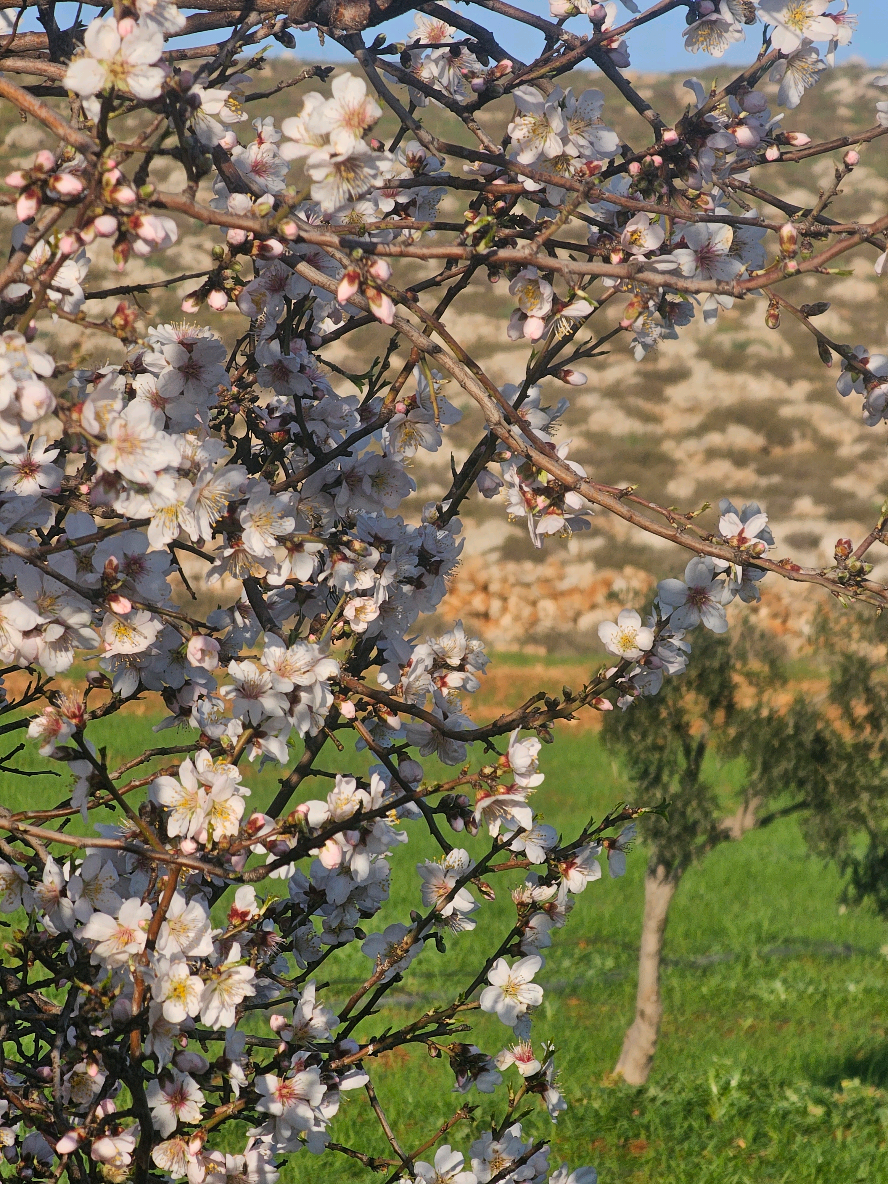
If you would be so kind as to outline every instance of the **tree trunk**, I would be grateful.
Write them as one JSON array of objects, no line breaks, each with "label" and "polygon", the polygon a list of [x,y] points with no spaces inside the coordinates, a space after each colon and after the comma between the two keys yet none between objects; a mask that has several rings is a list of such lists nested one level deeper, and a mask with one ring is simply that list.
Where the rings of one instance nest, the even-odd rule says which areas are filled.
[{"label": "tree trunk", "polygon": [[660,992],[660,965],[668,911],[682,873],[669,874],[664,866],[660,865],[653,869],[648,869],[645,879],[645,904],[639,956],[639,971],[635,1020],[626,1032],[620,1056],[613,1073],[622,1077],[628,1084],[641,1085],[647,1081],[656,1049],[663,1009]]}]

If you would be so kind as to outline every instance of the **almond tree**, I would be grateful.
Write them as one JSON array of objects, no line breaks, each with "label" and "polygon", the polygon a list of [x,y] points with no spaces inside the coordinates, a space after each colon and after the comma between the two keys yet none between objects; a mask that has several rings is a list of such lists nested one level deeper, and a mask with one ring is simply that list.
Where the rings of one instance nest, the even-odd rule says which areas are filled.
[{"label": "almond tree", "polygon": [[[865,561],[885,522],[818,571],[774,555],[764,512],[724,512],[716,533],[686,512],[598,481],[551,436],[563,405],[546,406],[540,384],[581,385],[602,344],[622,337],[638,358],[700,315],[710,323],[744,300],[763,302],[769,324],[798,319],[825,363],[841,358],[840,394],[860,396],[868,423],[885,417],[886,357],[827,337],[812,321],[826,303],[801,304],[798,281],[816,275],[824,293],[853,252],[882,272],[888,212],[865,225],[843,216],[841,197],[866,146],[888,134],[888,107],[877,103],[869,131],[820,141],[784,128],[759,86],[776,81],[780,108],[794,108],[852,34],[854,18],[820,0],[661,0],[650,7],[553,0],[548,20],[499,0],[475,0],[467,13],[435,3],[258,0],[248,8],[121,0],[85,22],[51,0],[32,11],[4,0],[0,96],[46,135],[32,163],[5,178],[18,221],[0,277],[0,651],[5,689],[3,773],[28,788],[25,808],[0,812],[0,909],[20,914],[3,969],[2,1144],[22,1179],[274,1179],[295,1152],[348,1158],[352,1170],[463,1184],[511,1179],[590,1184],[595,1170],[552,1165],[549,1145],[524,1136],[522,1104],[538,1101],[553,1118],[564,1108],[552,1051],[531,1026],[545,986],[543,954],[607,851],[620,864],[621,833],[645,808],[617,808],[561,837],[539,822],[531,802],[541,741],[580,711],[630,707],[685,666],[687,630],[727,628],[726,606],[771,574],[884,608],[888,595]],[[463,546],[460,508],[476,495],[497,496],[537,546],[588,528],[594,508],[691,552],[684,580],[664,579],[648,623],[629,607],[604,640],[614,659],[575,693],[535,694],[516,710],[479,724],[466,713],[488,659],[461,626],[422,641],[419,618],[436,610]],[[661,116],[624,75],[632,31],[674,10],[686,11],[685,49],[717,56],[751,33],[750,65],[710,91],[691,78],[687,109]],[[524,870],[511,926],[479,947],[477,972],[446,1001],[386,1030],[374,1016],[399,978],[464,939],[505,870]],[[486,1130],[465,1104],[416,1143],[374,1089],[377,1055],[413,1044],[433,1054],[430,1092],[493,1093]],[[509,283],[517,382],[500,391],[447,322],[500,277]],[[444,395],[443,378],[470,398],[476,445],[453,462],[451,488],[413,512],[413,457],[439,448],[460,412]],[[404,920],[367,934],[389,893],[391,856],[416,827],[429,833],[441,856],[420,863]],[[253,80],[270,39],[311,52],[317,32],[353,55],[354,73],[312,66],[275,85]],[[819,155],[836,160],[835,180],[809,209],[770,193],[768,173]],[[204,266],[148,284],[126,275],[132,260],[174,251],[183,226],[203,228]],[[51,354],[53,317],[118,350],[117,361],[86,370]],[[382,323],[389,345],[362,375],[342,375],[328,354],[336,341]],[[336,1115],[346,1090],[357,1091],[388,1150],[383,1154],[336,1139]],[[363,942],[367,977],[334,1011],[318,977],[355,941]],[[485,27],[490,11],[543,35],[540,56],[525,64]],[[98,721],[112,717],[145,732],[135,755],[120,762],[96,742]],[[263,810],[249,809],[251,761],[280,766],[280,788]],[[500,1056],[467,1042],[476,1010],[498,1015],[506,1032]],[[273,94],[311,78],[318,84],[279,128],[267,111]],[[181,324],[155,323],[152,292],[186,283]],[[607,122],[616,102],[629,102],[650,130],[630,145]],[[376,763],[339,775],[324,767],[328,746],[359,747]],[[122,274],[119,286],[96,289],[89,267],[105,239]],[[591,63],[608,91],[562,89],[560,78]],[[505,137],[493,136],[493,101],[515,101]],[[415,23],[402,42],[377,26],[411,12]],[[167,157],[185,170],[180,192],[158,182]],[[170,741],[159,745],[139,702],[153,703]],[[383,112],[398,128],[388,145],[372,134]],[[219,314],[232,303],[242,321],[225,335]],[[250,1134],[230,1155],[233,1126],[246,1119]],[[445,193],[460,206],[454,222],[438,215]],[[111,316],[90,313],[108,295],[122,298]],[[437,780],[431,756],[454,771]]]},{"label": "almond tree", "polygon": [[[645,818],[641,830],[648,849],[634,1019],[626,1032],[614,1073],[633,1085],[645,1084],[653,1066],[663,1014],[660,971],[670,908],[685,873],[724,842],[742,839],[744,835],[811,806],[810,784],[801,768],[822,755],[817,751],[797,765],[781,745],[787,721],[773,705],[787,685],[785,658],[772,638],[746,625],[731,638],[705,633],[694,647],[694,659],[683,677],[669,683],[645,711],[608,714],[602,734],[606,745],[621,757],[634,794],[641,800],[663,803],[662,809]],[[742,785],[734,792],[726,795],[722,772],[724,761],[733,757],[742,763]],[[776,767],[770,759],[778,748],[784,754]],[[762,738],[766,733],[775,737],[773,747]],[[784,777],[790,764],[800,771]],[[774,770],[765,778],[764,765]]]}]

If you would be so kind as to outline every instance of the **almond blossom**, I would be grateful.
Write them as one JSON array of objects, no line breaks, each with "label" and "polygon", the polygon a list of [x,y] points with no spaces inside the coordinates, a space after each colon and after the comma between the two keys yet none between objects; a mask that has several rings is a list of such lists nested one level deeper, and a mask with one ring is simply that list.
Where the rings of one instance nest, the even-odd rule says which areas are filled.
[{"label": "almond blossom", "polygon": [[191,1124],[199,1122],[201,1118],[201,1107],[205,1101],[204,1094],[192,1077],[188,1074],[173,1070],[169,1079],[161,1081],[153,1080],[148,1085],[146,1095],[154,1126],[163,1136],[168,1136],[180,1123]]},{"label": "almond blossom", "polygon": [[89,98],[110,87],[128,90],[139,99],[153,99],[160,95],[165,75],[164,67],[155,64],[160,58],[163,46],[163,34],[159,29],[130,20],[120,21],[110,17],[93,19],[84,33],[84,52],[72,59],[64,78],[64,87],[84,98]]},{"label": "almond blossom", "polygon": [[240,946],[233,942],[227,960],[211,972],[211,977],[205,982],[201,1000],[200,1019],[213,1029],[226,1028],[234,1024],[237,1005],[246,997],[255,995],[256,989],[253,983],[255,972],[252,967],[240,965]]},{"label": "almond blossom", "polygon": [[149,903],[143,904],[138,897],[131,897],[123,902],[116,917],[103,912],[94,912],[80,931],[80,938],[97,943],[93,948],[93,957],[112,967],[126,965],[132,956],[141,952],[146,943],[148,926],[153,912]]},{"label": "almond blossom", "polygon": [[543,965],[543,959],[536,955],[519,959],[510,967],[504,958],[497,959],[489,970],[487,977],[489,985],[481,992],[480,1001],[482,1010],[496,1015],[506,1026],[514,1028],[520,1017],[524,1015],[529,1007],[536,1007],[542,1003],[543,989],[532,981]]}]

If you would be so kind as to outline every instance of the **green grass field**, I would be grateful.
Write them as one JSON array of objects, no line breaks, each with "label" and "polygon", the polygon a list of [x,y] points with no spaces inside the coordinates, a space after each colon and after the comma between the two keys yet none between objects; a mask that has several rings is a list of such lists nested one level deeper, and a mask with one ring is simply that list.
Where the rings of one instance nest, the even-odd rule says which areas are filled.
[{"label": "green grass field", "polygon": [[[667,938],[664,996],[666,1012],[660,1049],[649,1086],[639,1089],[605,1084],[632,1013],[645,855],[639,845],[624,880],[605,879],[586,888],[566,929],[559,931],[539,979],[547,994],[535,1031],[554,1040],[568,1109],[555,1127],[537,1111],[525,1123],[526,1132],[553,1139],[554,1158],[597,1165],[603,1184],[663,1181],[672,1184],[818,1184],[835,1181],[888,1181],[888,1040],[883,1017],[888,968],[885,926],[872,913],[839,908],[840,881],[834,869],[808,856],[793,819],[720,848],[687,875],[675,900]],[[421,1049],[383,1056],[368,1067],[404,1146],[415,1147],[465,1101],[479,1105],[472,1123],[462,1123],[447,1137],[464,1151],[507,1094],[454,1096],[450,1068]],[[594,733],[580,731],[543,750],[541,766],[548,777],[536,800],[546,820],[570,833],[588,814],[600,815],[617,800],[633,796]],[[480,949],[491,949],[511,923],[512,903],[506,898],[482,910],[480,931],[450,939],[445,957],[429,947],[396,988],[393,1004],[364,1023],[358,1034],[367,1038],[418,1014],[435,999],[443,1001],[471,981]],[[409,845],[397,852],[392,899],[372,928],[380,928],[419,905],[418,881],[411,866],[433,850],[414,827]],[[345,1099],[331,1132],[336,1142],[384,1155],[389,1148],[366,1119],[363,1093]],[[319,975],[327,1002],[343,1001],[370,968],[354,946],[326,963]],[[23,802],[55,803],[63,795],[41,778],[15,784],[4,774],[0,802],[14,808]],[[109,749],[122,754],[144,747],[144,717],[137,727],[103,725]],[[374,1178],[351,1159],[324,1156],[325,1183]],[[469,1038],[495,1055],[509,1031],[485,1015]],[[306,1153],[296,1156],[281,1179],[314,1184],[322,1164]],[[261,808],[275,790],[275,778],[245,766],[245,782],[255,788],[252,803]],[[327,768],[356,767],[345,752],[325,762]],[[324,793],[318,782],[305,786],[304,798]],[[160,742],[183,742],[167,731]]]}]

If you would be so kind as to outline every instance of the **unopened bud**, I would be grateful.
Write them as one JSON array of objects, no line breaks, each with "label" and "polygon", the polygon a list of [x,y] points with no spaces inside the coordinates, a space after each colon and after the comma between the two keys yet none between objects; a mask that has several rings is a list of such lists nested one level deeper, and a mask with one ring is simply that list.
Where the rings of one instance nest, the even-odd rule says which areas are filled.
[{"label": "unopened bud", "polygon": [[640,175],[642,171],[642,167],[639,161],[631,161],[628,166],[628,171],[630,175],[636,177]]},{"label": "unopened bud", "polygon": [[117,233],[118,226],[118,222],[116,218],[109,214],[104,214],[99,216],[93,221],[93,226],[95,233],[102,237],[111,237]]},{"label": "unopened bud", "polygon": [[788,143],[795,147],[805,147],[811,143],[811,137],[806,134],[801,132],[790,131],[785,133],[785,138]]},{"label": "unopened bud", "polygon": [[848,168],[856,167],[860,162],[860,156],[859,152],[853,149],[849,149],[843,157],[844,163]]},{"label": "unopened bud", "polygon": [[557,377],[563,382],[569,385],[576,386],[584,386],[588,380],[585,373],[569,369],[564,369],[557,372]]},{"label": "unopened bud", "polygon": [[786,223],[779,229],[778,236],[781,251],[785,258],[793,258],[798,252],[798,246],[799,236],[797,227],[790,223]]},{"label": "unopened bud", "polygon": [[825,366],[830,367],[832,366],[833,362],[832,354],[828,346],[821,340],[818,344],[818,356]]},{"label": "unopened bud", "polygon": [[679,137],[677,132],[673,129],[667,127],[662,134],[662,141],[664,145],[671,146],[676,146],[679,142]]},{"label": "unopened bud", "polygon": [[338,286],[336,295],[337,301],[341,304],[347,303],[358,290],[361,278],[360,272],[355,268],[349,268],[343,275]]},{"label": "unopened bud", "polygon": [[772,144],[766,149],[765,156],[768,161],[773,162],[780,159],[780,148],[776,145]]}]

